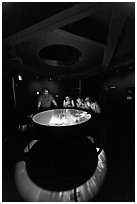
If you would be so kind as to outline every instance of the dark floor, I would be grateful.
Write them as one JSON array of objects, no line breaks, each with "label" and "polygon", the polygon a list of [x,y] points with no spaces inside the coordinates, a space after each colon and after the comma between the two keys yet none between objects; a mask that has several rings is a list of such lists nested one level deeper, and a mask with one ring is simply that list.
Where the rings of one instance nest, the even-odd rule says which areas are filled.
[{"label": "dark floor", "polygon": [[[101,190],[92,201],[97,202],[135,202],[135,110],[134,105],[131,101],[126,101],[121,104],[112,104],[106,112],[105,117],[103,121],[105,121],[105,135],[104,142],[105,140],[104,150],[105,150],[108,162],[108,170],[106,178]],[[17,192],[14,182],[14,166],[18,158],[19,153],[18,153],[16,137],[12,135],[6,140],[3,141],[3,180],[2,193],[3,197],[2,200],[8,202],[19,202],[23,201]]]}]

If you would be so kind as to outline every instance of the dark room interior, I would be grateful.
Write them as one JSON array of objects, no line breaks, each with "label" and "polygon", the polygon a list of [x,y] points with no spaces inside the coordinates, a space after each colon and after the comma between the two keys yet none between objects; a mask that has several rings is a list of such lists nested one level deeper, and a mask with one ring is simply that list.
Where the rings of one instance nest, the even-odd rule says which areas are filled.
[{"label": "dark room interior", "polygon": [[[2,202],[105,202],[135,202],[135,196],[135,2],[2,2]],[[39,112],[37,108],[42,92],[47,88],[58,106],[52,103],[49,109]],[[93,104],[98,103],[98,112],[93,108],[83,109],[76,106],[77,97],[85,100],[88,96]],[[70,96],[74,103],[74,107],[67,108],[62,104],[66,96]],[[53,115],[58,117],[50,123]],[[40,117],[44,117],[45,123]],[[65,116],[64,122],[58,123],[63,120]]]}]

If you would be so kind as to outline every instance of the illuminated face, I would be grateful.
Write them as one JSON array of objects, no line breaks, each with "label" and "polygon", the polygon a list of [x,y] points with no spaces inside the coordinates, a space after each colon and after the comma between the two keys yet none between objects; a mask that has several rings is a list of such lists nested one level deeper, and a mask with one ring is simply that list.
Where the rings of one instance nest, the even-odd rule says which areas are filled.
[{"label": "illuminated face", "polygon": [[48,90],[44,90],[44,94],[47,94],[45,95],[49,94],[49,91]]},{"label": "illuminated face", "polygon": [[66,101],[69,101],[71,99],[67,96],[65,97]]},{"label": "illuminated face", "polygon": [[80,98],[78,98],[77,101],[77,103],[81,105],[82,103],[83,105],[83,100]]},{"label": "illuminated face", "polygon": [[85,100],[86,102],[91,100],[90,99],[90,98],[87,97]]},{"label": "illuminated face", "polygon": [[79,99],[78,97],[77,102],[80,103],[81,101],[80,97]]}]

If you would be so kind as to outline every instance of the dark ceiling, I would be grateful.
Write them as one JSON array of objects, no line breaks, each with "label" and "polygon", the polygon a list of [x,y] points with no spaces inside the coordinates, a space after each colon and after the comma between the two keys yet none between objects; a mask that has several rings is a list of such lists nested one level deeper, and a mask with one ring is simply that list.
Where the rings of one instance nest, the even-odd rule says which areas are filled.
[{"label": "dark ceiling", "polygon": [[[51,3],[47,2],[47,3],[42,2],[40,3],[36,2],[30,3],[32,2],[10,2],[12,3],[7,2],[3,2],[2,7],[3,11],[2,15],[3,19],[3,26],[2,24],[3,29],[2,34],[3,32],[3,38],[7,37],[10,35],[14,34],[19,31],[24,29],[52,16],[60,12],[65,9],[67,9],[70,7],[74,6],[76,3],[69,3],[71,2],[65,3],[58,2]],[[7,25],[8,22],[8,27]]]},{"label": "dark ceiling", "polygon": [[[3,72],[16,72],[18,68],[22,71],[26,70],[37,75],[47,76],[51,75],[59,77],[70,77],[74,76],[83,77],[97,75],[104,75],[120,67],[127,67],[135,64],[135,3],[131,2],[73,2],[2,2],[2,16],[3,62]],[[48,63],[40,58],[39,53],[50,46],[57,47],[57,45],[64,47],[64,52],[61,53],[59,48],[53,51],[53,58],[60,55],[64,56],[67,52],[66,48],[71,47],[81,53],[80,58],[73,63],[69,63],[62,66],[57,61],[53,63]],[[49,54],[44,58],[49,58]],[[50,52],[52,56],[51,49]]]}]

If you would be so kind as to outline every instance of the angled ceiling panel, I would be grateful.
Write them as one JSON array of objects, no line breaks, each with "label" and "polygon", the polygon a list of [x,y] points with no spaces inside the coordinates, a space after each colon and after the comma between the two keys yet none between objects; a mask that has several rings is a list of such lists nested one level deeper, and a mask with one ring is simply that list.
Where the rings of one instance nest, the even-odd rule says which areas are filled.
[{"label": "angled ceiling panel", "polygon": [[[135,9],[134,11],[135,4],[128,2],[129,3],[123,2],[73,2],[18,2],[7,2],[2,4],[2,13],[3,17],[2,21],[3,33],[3,60],[4,64],[8,63],[12,61],[12,65],[16,67],[19,66],[23,69],[45,76],[52,72],[55,75],[60,75],[64,74],[66,76],[83,76],[90,74],[98,75],[104,71],[103,68],[104,58],[106,50],[111,48],[110,45],[114,48],[108,56],[108,67],[107,71],[111,71],[111,66],[117,65],[123,61],[126,62],[134,59],[134,54],[135,34],[134,30],[135,24]],[[78,50],[81,54],[80,60],[75,65],[60,67],[59,66],[55,67],[47,64],[40,59],[39,54],[40,50],[47,46],[56,45],[60,45],[70,46]],[[121,12],[124,17],[123,19],[128,19],[123,23],[123,27],[120,31],[120,26],[116,28],[119,34],[114,36],[113,32],[109,32],[109,29],[114,27],[115,22],[110,21],[114,8],[118,8],[118,14],[116,11],[115,16],[118,21]]]}]

